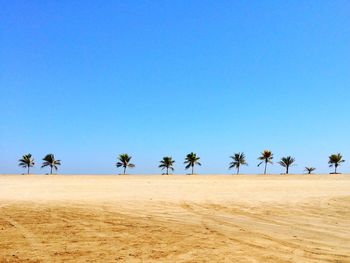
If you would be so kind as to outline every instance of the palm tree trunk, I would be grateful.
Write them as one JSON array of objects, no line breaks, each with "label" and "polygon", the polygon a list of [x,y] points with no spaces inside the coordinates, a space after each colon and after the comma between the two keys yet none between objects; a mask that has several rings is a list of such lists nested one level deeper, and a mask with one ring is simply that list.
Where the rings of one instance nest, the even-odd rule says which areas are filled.
[{"label": "palm tree trunk", "polygon": [[168,166],[166,169],[166,173],[168,176]]},{"label": "palm tree trunk", "polygon": [[54,167],[50,166],[50,173],[52,176],[52,168]]},{"label": "palm tree trunk", "polygon": [[240,167],[238,165],[237,170],[237,176],[239,173]]},{"label": "palm tree trunk", "polygon": [[287,166],[286,169],[286,174],[288,174],[289,170],[289,166]]},{"label": "palm tree trunk", "polygon": [[266,174],[267,164],[267,162],[265,162],[264,174]]},{"label": "palm tree trunk", "polygon": [[335,164],[335,175],[337,172],[337,164]]},{"label": "palm tree trunk", "polygon": [[30,171],[30,166],[28,166],[27,171],[28,175]]},{"label": "palm tree trunk", "polygon": [[194,165],[192,165],[192,176],[194,172]]},{"label": "palm tree trunk", "polygon": [[125,176],[126,170],[126,166],[124,166],[124,170],[123,173]]}]

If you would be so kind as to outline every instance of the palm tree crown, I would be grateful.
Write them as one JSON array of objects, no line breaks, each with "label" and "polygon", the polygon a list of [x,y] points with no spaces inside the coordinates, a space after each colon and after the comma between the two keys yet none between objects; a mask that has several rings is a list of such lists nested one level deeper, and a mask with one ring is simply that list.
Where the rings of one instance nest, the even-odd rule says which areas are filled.
[{"label": "palm tree crown", "polygon": [[261,156],[257,158],[259,159],[257,160],[261,160],[261,162],[257,165],[259,166],[263,163],[265,163],[264,174],[266,174],[266,170],[267,166],[268,163],[273,164],[272,159],[273,159],[273,155],[271,151],[267,150],[264,150],[261,154]]},{"label": "palm tree crown", "polygon": [[278,162],[281,166],[286,168],[286,174],[290,173],[289,172],[289,167],[292,166],[295,161],[295,158],[294,158],[290,156],[286,156],[288,157],[283,157],[282,156],[281,161]]},{"label": "palm tree crown", "polygon": [[309,174],[310,174],[317,169],[313,167],[305,167],[305,171]]},{"label": "palm tree crown", "polygon": [[164,158],[160,161],[160,165],[158,167],[162,170],[166,169],[166,174],[168,175],[169,168],[172,171],[174,171],[173,165],[175,162],[176,161],[172,160],[172,157],[165,156],[167,157],[162,157]]},{"label": "palm tree crown", "polygon": [[43,159],[44,162],[43,163],[41,167],[42,168],[48,166],[50,166],[50,174],[52,174],[52,170],[54,169],[57,170],[59,165],[61,165],[61,161],[60,160],[56,160],[53,154],[47,154]]},{"label": "palm tree crown", "polygon": [[30,167],[33,167],[35,165],[34,158],[31,157],[33,156],[29,153],[30,154],[23,155],[21,159],[17,160],[19,161],[19,166],[24,167],[22,168],[27,168],[27,172],[29,175],[30,169]]},{"label": "palm tree crown", "polygon": [[229,168],[236,168],[237,170],[237,174],[239,174],[240,166],[243,165],[249,165],[246,162],[245,158],[245,154],[243,152],[241,153],[236,153],[232,156],[229,157],[232,158],[233,161],[230,164]]},{"label": "palm tree crown", "polygon": [[200,161],[199,163],[200,157],[196,157],[198,156],[194,153],[192,152],[188,154],[186,155],[188,156],[186,156],[184,164],[187,164],[185,168],[188,169],[191,167],[192,169],[191,175],[192,174],[194,173],[194,166],[197,165],[201,166],[201,165]]},{"label": "palm tree crown", "polygon": [[126,171],[126,168],[131,168],[135,167],[135,165],[131,163],[130,162],[132,157],[127,154],[121,154],[117,157],[117,161],[116,166],[118,167],[122,167],[124,168],[123,173],[124,175]]},{"label": "palm tree crown", "polygon": [[334,170],[335,175],[337,172],[337,168],[342,162],[346,162],[345,161],[340,153],[336,154],[333,154],[329,156],[329,163],[328,161],[329,167],[333,167],[334,166],[335,168],[335,172]]}]

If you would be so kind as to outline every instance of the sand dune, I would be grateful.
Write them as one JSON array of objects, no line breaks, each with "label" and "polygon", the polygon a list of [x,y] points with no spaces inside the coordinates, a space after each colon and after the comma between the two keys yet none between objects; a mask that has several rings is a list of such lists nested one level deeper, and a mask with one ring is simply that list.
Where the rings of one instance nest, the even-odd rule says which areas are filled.
[{"label": "sand dune", "polygon": [[350,262],[350,175],[234,176],[38,176],[0,176],[0,262]]}]

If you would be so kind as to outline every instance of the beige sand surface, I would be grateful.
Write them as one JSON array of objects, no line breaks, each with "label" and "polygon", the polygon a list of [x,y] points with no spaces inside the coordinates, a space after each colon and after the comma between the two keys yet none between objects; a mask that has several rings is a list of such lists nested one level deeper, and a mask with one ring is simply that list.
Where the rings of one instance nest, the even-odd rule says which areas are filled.
[{"label": "beige sand surface", "polygon": [[338,175],[210,176],[99,176],[0,175],[0,262],[350,262],[350,175]]}]

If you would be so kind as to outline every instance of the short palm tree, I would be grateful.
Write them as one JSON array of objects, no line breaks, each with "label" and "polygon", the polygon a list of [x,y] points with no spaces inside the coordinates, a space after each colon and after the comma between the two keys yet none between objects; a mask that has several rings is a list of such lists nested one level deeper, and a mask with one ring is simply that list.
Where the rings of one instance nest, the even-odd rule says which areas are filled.
[{"label": "short palm tree", "polygon": [[295,161],[295,158],[294,158],[290,156],[286,156],[288,157],[283,157],[282,156],[281,161],[278,162],[281,166],[286,168],[286,174],[290,173],[289,172],[289,167],[293,165]]},{"label": "short palm tree", "polygon": [[313,167],[305,167],[305,171],[309,174],[310,174],[317,169]]},{"label": "short palm tree", "polygon": [[131,168],[135,167],[135,165],[131,163],[130,162],[132,157],[127,154],[121,154],[117,157],[117,161],[116,166],[119,167],[123,167],[123,173],[125,176],[126,170],[127,168]]},{"label": "short palm tree", "polygon": [[230,164],[229,168],[236,168],[237,170],[237,174],[239,174],[240,169],[241,165],[249,165],[246,162],[245,158],[245,154],[243,152],[241,153],[236,153],[232,156],[229,157],[232,158],[233,161]]},{"label": "short palm tree", "polygon": [[53,154],[47,154],[43,159],[44,162],[43,163],[41,167],[42,168],[47,167],[45,166],[50,166],[50,174],[52,174],[52,170],[55,169],[57,171],[59,165],[61,165],[61,161],[60,160],[56,160]]},{"label": "short palm tree", "polygon": [[167,157],[162,157],[164,158],[160,161],[160,165],[158,167],[162,170],[166,169],[166,174],[168,175],[169,173],[168,172],[169,170],[174,171],[173,165],[175,162],[172,158],[172,157],[165,156]]},{"label": "short palm tree", "polygon": [[265,163],[264,174],[266,174],[267,165],[268,163],[273,164],[272,159],[273,159],[273,155],[271,151],[267,150],[264,150],[261,154],[261,156],[257,158],[259,159],[257,160],[261,160],[261,162],[257,165],[259,166],[263,163]]},{"label": "short palm tree", "polygon": [[328,161],[329,167],[333,167],[333,165],[335,169],[334,171],[335,175],[337,172],[337,168],[342,162],[346,162],[345,161],[340,153],[336,154],[333,154],[329,156],[329,163]]},{"label": "short palm tree", "polygon": [[185,168],[185,169],[189,169],[191,167],[192,172],[191,173],[193,176],[194,170],[194,166],[197,165],[201,166],[201,165],[200,161],[199,163],[200,157],[196,157],[198,156],[194,153],[192,152],[188,154],[186,155],[188,156],[186,156],[184,164],[187,164]]},{"label": "short palm tree", "polygon": [[27,168],[27,172],[29,175],[30,171],[30,168],[34,166],[35,165],[34,158],[31,157],[33,156],[29,153],[30,154],[23,155],[22,158],[18,160],[19,162],[19,166],[24,167],[22,168]]}]

